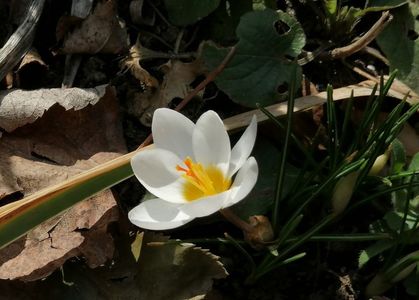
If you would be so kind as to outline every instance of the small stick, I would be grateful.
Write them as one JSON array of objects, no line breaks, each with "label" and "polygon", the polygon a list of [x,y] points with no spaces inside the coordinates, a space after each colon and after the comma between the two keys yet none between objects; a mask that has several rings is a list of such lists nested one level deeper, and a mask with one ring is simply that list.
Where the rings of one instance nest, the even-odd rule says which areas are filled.
[{"label": "small stick", "polygon": [[362,48],[362,52],[364,52],[378,59],[384,63],[385,65],[389,66],[390,64],[388,59],[380,53],[377,49],[368,46],[363,49]]},{"label": "small stick", "polygon": [[367,72],[356,66],[354,66],[344,61],[343,62],[345,66],[346,66],[354,72],[365,78],[369,80],[371,80],[379,84],[380,83],[380,79],[372,75]]},{"label": "small stick", "polygon": [[326,54],[326,58],[333,59],[337,59],[346,57],[351,55],[359,51],[364,48],[376,38],[388,24],[392,21],[393,17],[388,11],[385,11],[379,19],[371,28],[371,29],[360,38],[351,44],[340,48],[336,48],[330,51]]},{"label": "small stick", "polygon": [[[179,111],[183,108],[203,89],[219,75],[225,68],[235,54],[236,48],[233,46],[229,52],[225,57],[221,63],[211,72],[207,75],[205,79],[193,90],[176,106],[175,111]],[[144,147],[148,145],[153,141],[151,133],[142,143],[138,148],[139,149]]]}]

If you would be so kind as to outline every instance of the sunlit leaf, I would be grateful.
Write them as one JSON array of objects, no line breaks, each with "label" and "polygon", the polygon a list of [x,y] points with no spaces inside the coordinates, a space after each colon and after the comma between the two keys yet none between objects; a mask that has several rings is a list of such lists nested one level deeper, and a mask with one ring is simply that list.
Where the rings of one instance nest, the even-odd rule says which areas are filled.
[{"label": "sunlit leaf", "polygon": [[[247,106],[254,107],[257,102],[264,106],[278,101],[286,90],[288,85],[292,78],[293,70],[295,66],[294,58],[299,55],[305,43],[305,36],[299,22],[285,12],[268,10],[247,13],[242,17],[236,32],[239,39],[235,55],[232,60],[224,70],[216,79],[217,86],[231,97],[235,102]],[[203,55],[205,61],[210,69],[214,69],[223,59],[229,50],[225,48],[219,48],[207,43]],[[299,67],[297,78],[302,74]]]},{"label": "sunlit leaf", "polygon": [[398,8],[392,11],[394,19],[382,32],[377,38],[377,43],[390,61],[390,68],[399,70],[398,78],[410,87],[417,92],[419,92],[419,41],[418,37],[419,27],[419,22],[415,17],[419,12],[419,5],[412,3],[410,6],[406,5]]}]

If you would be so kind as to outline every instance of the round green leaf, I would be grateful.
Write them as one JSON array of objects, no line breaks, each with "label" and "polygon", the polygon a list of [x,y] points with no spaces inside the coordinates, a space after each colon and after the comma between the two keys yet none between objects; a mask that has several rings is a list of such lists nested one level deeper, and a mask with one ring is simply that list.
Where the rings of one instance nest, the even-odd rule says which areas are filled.
[{"label": "round green leaf", "polygon": [[390,67],[392,70],[399,69],[398,78],[411,88],[417,92],[419,92],[419,40],[417,37],[419,30],[419,22],[415,17],[419,12],[419,5],[413,4],[413,2],[410,6],[406,5],[393,10],[392,13],[394,17],[393,21],[389,24],[377,38],[377,43],[390,61]]},{"label": "round green leaf", "polygon": [[169,16],[169,20],[175,25],[180,26],[186,26],[194,23],[198,21],[207,16],[217,8],[221,0],[165,0],[164,2],[167,12]]},{"label": "round green leaf", "polygon": [[[236,46],[236,52],[232,60],[215,81],[218,87],[231,97],[233,101],[245,106],[254,107],[256,103],[267,105],[278,101],[281,96],[281,92],[277,90],[280,86],[285,92],[291,80],[296,80],[294,68],[298,68],[297,77],[301,76],[301,70],[294,60],[300,53],[305,44],[305,35],[299,22],[285,12],[268,10],[249,12],[242,17],[236,32],[239,40]],[[203,58],[210,69],[216,68],[230,50],[223,48],[218,48],[208,42],[204,47]]]}]

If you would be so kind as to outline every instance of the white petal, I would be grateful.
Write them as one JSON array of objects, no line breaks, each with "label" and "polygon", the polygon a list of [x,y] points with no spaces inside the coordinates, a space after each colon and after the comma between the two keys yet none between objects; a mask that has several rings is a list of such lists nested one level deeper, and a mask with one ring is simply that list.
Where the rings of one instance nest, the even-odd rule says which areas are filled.
[{"label": "white petal", "polygon": [[255,185],[257,181],[258,173],[258,166],[256,161],[254,157],[250,157],[238,172],[232,185],[230,189],[231,191],[231,195],[224,204],[224,207],[228,207],[235,204],[243,199],[248,195]]},{"label": "white petal", "polygon": [[217,166],[222,170],[224,174],[227,174],[231,151],[230,140],[222,121],[214,111],[208,111],[199,118],[193,133],[193,149],[196,161],[204,165],[208,165],[212,164]]},{"label": "white petal", "polygon": [[178,209],[178,205],[159,199],[151,199],[144,202],[134,208],[128,213],[128,217],[131,222],[135,225],[142,228],[154,230],[162,230],[175,228],[183,225],[188,222],[194,219]]},{"label": "white petal", "polygon": [[256,138],[257,130],[257,123],[256,116],[254,115],[249,126],[246,129],[243,134],[233,148],[231,152],[230,164],[228,174],[227,176],[230,177],[236,173],[242,166],[246,161],[250,154],[254,146]]},{"label": "white petal", "polygon": [[153,115],[152,128],[153,140],[156,147],[168,150],[178,155],[182,160],[189,156],[193,157],[192,138],[193,131],[195,126],[193,122],[181,114],[171,109],[162,108],[156,110]]},{"label": "white petal", "polygon": [[216,212],[222,208],[224,204],[230,196],[230,192],[229,190],[222,193],[217,194],[212,196],[204,197],[198,200],[196,200],[180,205],[178,208],[186,214],[192,217],[202,217],[210,215]]},{"label": "white petal", "polygon": [[173,153],[163,149],[151,149],[142,151],[135,155],[131,160],[131,165],[135,175],[144,187],[150,192],[157,197],[170,202],[179,203],[184,203],[185,201],[182,190],[184,180],[176,169],[176,165],[184,163]]}]

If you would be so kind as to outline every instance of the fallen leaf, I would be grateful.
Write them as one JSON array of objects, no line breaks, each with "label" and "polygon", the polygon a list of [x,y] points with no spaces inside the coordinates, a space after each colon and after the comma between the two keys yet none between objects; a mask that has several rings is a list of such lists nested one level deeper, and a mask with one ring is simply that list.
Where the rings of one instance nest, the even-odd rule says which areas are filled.
[{"label": "fallen leaf", "polygon": [[131,245],[131,251],[136,261],[138,261],[139,258],[141,253],[142,243],[144,235],[144,233],[143,232],[135,234],[137,235],[134,241]]},{"label": "fallen leaf", "polygon": [[16,72],[17,82],[17,87],[25,89],[33,89],[37,88],[41,86],[46,74],[48,67],[42,59],[38,52],[35,48],[31,48],[25,55],[22,60]]},{"label": "fallen leaf", "polygon": [[[18,281],[0,281],[0,288],[5,299],[79,299],[83,300],[96,299],[126,299],[151,300],[168,299],[172,300],[183,299],[200,299],[211,294],[212,280],[226,277],[227,273],[217,257],[206,250],[198,248],[191,244],[163,244],[156,246],[148,246],[144,243],[137,264],[132,254],[130,245],[132,241],[125,236],[118,236],[116,243],[116,250],[112,263],[93,269],[88,268],[79,261],[68,261],[63,267],[62,272],[56,272],[44,280],[23,284]],[[146,231],[144,235],[144,242],[168,242],[168,237]]]},{"label": "fallen leaf", "polygon": [[154,26],[156,17],[155,9],[154,11],[147,2],[143,0],[134,0],[130,2],[129,9],[131,19],[133,23],[137,25],[141,25]]},{"label": "fallen leaf", "polygon": [[173,99],[178,98],[183,99],[193,89],[190,85],[196,78],[198,76],[204,74],[205,68],[200,58],[198,58],[192,62],[186,63],[176,60],[172,60],[164,64],[160,68],[164,74],[163,80],[160,86],[154,92],[148,91],[134,95],[130,105],[130,111],[135,115],[139,117],[142,124],[146,126],[151,126],[152,115],[156,109],[167,106]]},{"label": "fallen leaf", "polygon": [[185,63],[178,60],[172,60],[161,66],[160,68],[165,73],[164,78],[162,83],[160,87],[159,100],[162,105],[166,105],[175,98],[179,98],[183,99],[192,89],[190,85],[196,78],[197,76],[201,75],[205,72],[205,68],[203,64],[201,59],[199,58],[190,63]]},{"label": "fallen leaf", "polygon": [[142,46],[138,38],[137,41],[129,50],[129,54],[121,63],[121,68],[124,69],[129,70],[132,75],[143,84],[147,88],[155,88],[159,85],[157,79],[153,77],[150,73],[141,66],[140,61],[148,59],[147,54],[148,49]]},{"label": "fallen leaf", "polygon": [[[128,48],[128,38],[125,26],[123,24],[118,18],[116,14],[116,3],[112,0],[107,0],[97,4],[92,14],[89,15],[79,26],[65,37],[60,53],[68,54],[83,53],[91,54],[102,53],[109,53],[114,54],[119,53]],[[62,35],[62,29],[60,29],[58,34]]]},{"label": "fallen leaf", "polygon": [[[2,136],[0,140],[0,193],[3,200],[6,196],[13,197],[13,192],[18,192],[26,196],[45,187],[52,185],[118,156],[126,151],[118,116],[118,108],[114,89],[108,88],[106,93],[102,98],[95,100],[98,104],[79,110],[66,108],[60,105],[54,105],[32,124],[28,124]],[[84,256],[89,267],[97,267],[112,257],[114,248],[112,238],[107,232],[107,225],[118,219],[118,210],[111,191],[105,191],[88,200],[80,203],[61,215],[46,222],[35,228],[27,235],[0,251],[0,278],[30,281],[42,278],[48,275],[65,262],[69,257]],[[15,111],[21,110],[17,105]]]},{"label": "fallen leaf", "polygon": [[140,300],[151,299],[157,300],[162,299],[170,299],[174,300],[187,299],[200,295],[208,293],[212,288],[213,279],[218,279],[225,278],[228,274],[216,255],[214,255],[207,250],[197,247],[192,244],[183,244],[163,243],[157,246],[147,245],[147,242],[165,242],[169,238],[159,235],[146,233],[144,239],[139,262],[139,272],[137,276],[139,288],[141,292]]},{"label": "fallen leaf", "polygon": [[[23,281],[32,281],[44,278],[62,265],[67,259],[77,256],[84,256],[88,265],[93,268],[97,267],[112,258],[114,249],[112,236],[107,232],[107,225],[118,220],[118,209],[110,191],[105,192],[78,204],[62,215],[42,224],[29,233],[26,237],[22,239],[24,244],[21,250],[12,247],[15,243],[1,250],[1,256],[14,257],[6,261],[2,261],[0,268],[0,279],[19,279]],[[16,243],[21,244],[22,240]]]},{"label": "fallen leaf", "polygon": [[21,126],[32,123],[42,116],[48,110],[54,105],[58,104],[67,110],[71,109],[78,110],[82,109],[89,105],[95,105],[104,95],[107,87],[104,85],[95,88],[87,89],[74,88],[64,89],[59,88],[49,89],[41,89],[29,91],[21,90],[16,90],[0,91],[0,127],[10,132]]}]

